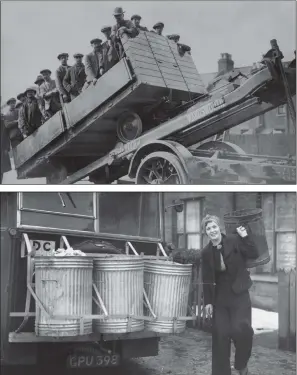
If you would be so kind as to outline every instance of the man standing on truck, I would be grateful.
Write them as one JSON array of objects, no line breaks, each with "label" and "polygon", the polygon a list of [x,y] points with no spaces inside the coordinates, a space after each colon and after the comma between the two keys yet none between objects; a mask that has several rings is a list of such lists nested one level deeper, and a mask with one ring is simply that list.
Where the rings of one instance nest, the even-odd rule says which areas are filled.
[{"label": "man standing on truck", "polygon": [[92,39],[90,43],[93,48],[93,52],[90,53],[86,55],[85,60],[85,65],[86,83],[83,89],[84,89],[88,88],[91,84],[95,85],[100,76],[104,74],[104,65],[102,49],[102,40],[98,38],[94,38],[96,39]]},{"label": "man standing on truck", "polygon": [[15,148],[22,140],[22,136],[20,131],[18,127],[18,122],[19,112],[17,108],[16,110],[16,98],[12,98],[7,101],[7,106],[8,104],[9,108],[7,112],[4,116],[4,123],[7,130],[11,145],[11,148]]},{"label": "man standing on truck", "polygon": [[152,33],[153,32],[161,36],[163,32],[164,28],[164,23],[162,22],[157,22],[153,27]]},{"label": "man standing on truck", "polygon": [[114,44],[111,39],[111,26],[104,26],[101,30],[101,31],[104,35],[106,39],[106,40],[102,45],[102,49],[104,64],[104,72],[107,72],[111,67],[115,65],[118,60],[117,52]]},{"label": "man standing on truck", "polygon": [[73,55],[73,56],[75,60],[76,61],[74,65],[68,69],[64,77],[63,82],[63,86],[65,91],[71,96],[71,100],[75,99],[81,92],[86,80],[85,66],[82,62],[83,54],[79,53],[77,53]]},{"label": "man standing on truck", "polygon": [[44,101],[42,104],[43,113],[46,120],[53,116],[53,115],[61,109],[61,106],[59,96],[59,92],[53,79],[51,79],[51,71],[48,69],[43,69],[40,73],[43,77],[44,78],[44,82],[40,85],[40,96]]},{"label": "man standing on truck", "polygon": [[36,88],[29,88],[25,91],[26,97],[26,101],[20,111],[19,116],[19,127],[22,134],[24,138],[28,137],[31,134],[42,125],[42,114],[39,107],[36,97],[35,98],[36,92]]},{"label": "man standing on truck", "polygon": [[180,35],[176,34],[170,34],[172,35],[167,35],[167,38],[170,40],[175,41],[173,42],[178,43],[180,39]]},{"label": "man standing on truck", "polygon": [[140,25],[141,17],[141,16],[134,14],[131,18],[131,20],[136,28],[141,31],[147,31],[149,30],[145,27]]},{"label": "man standing on truck", "polygon": [[55,73],[55,80],[60,96],[61,102],[62,102],[66,103],[70,101],[70,98],[68,93],[65,89],[63,85],[63,81],[66,74],[66,73],[70,67],[67,62],[69,57],[69,53],[60,53],[57,57],[61,64],[57,69]]},{"label": "man standing on truck", "polygon": [[118,53],[119,58],[120,60],[123,56],[124,52],[121,42],[121,38],[124,33],[125,33],[131,38],[132,38],[136,37],[139,33],[139,31],[135,26],[132,21],[124,19],[124,12],[122,8],[123,7],[116,7],[113,14],[115,18],[116,22],[116,23],[112,28],[111,37],[116,46]]}]

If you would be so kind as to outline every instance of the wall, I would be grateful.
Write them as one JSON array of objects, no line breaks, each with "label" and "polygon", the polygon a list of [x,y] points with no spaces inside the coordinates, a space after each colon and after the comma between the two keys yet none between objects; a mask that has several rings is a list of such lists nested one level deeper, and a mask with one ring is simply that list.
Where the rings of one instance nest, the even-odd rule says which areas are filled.
[{"label": "wall", "polygon": [[282,134],[260,134],[256,135],[252,134],[232,134],[228,133],[223,140],[231,142],[237,145],[243,149],[247,154],[263,155],[276,156],[281,156],[296,155],[296,139],[292,135]]},{"label": "wall", "polygon": [[[218,215],[223,222],[223,215],[235,209],[237,210],[251,208],[262,208],[263,212],[263,218],[271,261],[267,264],[250,270],[252,279],[254,283],[251,289],[251,298],[253,306],[273,311],[278,311],[278,276],[277,271],[280,266],[285,267],[289,265],[296,266],[296,201],[296,195],[293,193],[267,193],[242,192],[238,193],[164,193],[165,207],[173,204],[173,200],[178,199],[195,199],[199,198],[203,200],[202,216],[208,213]],[[176,215],[174,208],[167,208],[165,215],[165,240],[169,242],[174,242],[176,229],[175,225]]]},{"label": "wall", "polygon": [[[164,203],[165,207],[173,204],[173,201],[177,199],[203,199],[202,216],[204,216],[207,214],[214,214],[220,217],[223,224],[223,217],[225,213],[232,211],[233,207],[233,193],[223,193],[219,194],[215,193],[193,193],[191,192],[187,193],[177,192],[172,193],[164,193]],[[174,231],[176,231],[175,223],[176,213],[174,208],[168,208],[165,213],[164,221],[165,235],[165,241],[174,243]]]}]

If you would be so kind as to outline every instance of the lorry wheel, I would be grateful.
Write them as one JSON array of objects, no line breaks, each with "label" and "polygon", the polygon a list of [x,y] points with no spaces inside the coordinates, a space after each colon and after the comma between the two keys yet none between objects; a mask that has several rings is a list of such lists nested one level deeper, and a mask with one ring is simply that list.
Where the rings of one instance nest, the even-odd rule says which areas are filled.
[{"label": "lorry wheel", "polygon": [[137,171],[135,182],[137,184],[188,184],[189,182],[188,176],[182,164],[176,155],[172,154],[168,152],[155,152],[150,154],[143,159],[140,164]]},{"label": "lorry wheel", "polygon": [[117,134],[120,141],[124,143],[128,143],[128,142],[133,140],[140,136],[143,130],[143,128],[142,121],[140,117],[137,113],[130,111],[125,111],[119,118],[117,122]]}]

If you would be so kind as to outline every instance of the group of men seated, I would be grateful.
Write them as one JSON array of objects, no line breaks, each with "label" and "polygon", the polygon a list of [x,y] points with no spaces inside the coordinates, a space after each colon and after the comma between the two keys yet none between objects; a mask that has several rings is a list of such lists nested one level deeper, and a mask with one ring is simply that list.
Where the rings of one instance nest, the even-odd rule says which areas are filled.
[{"label": "group of men seated", "polygon": [[[76,98],[84,90],[91,86],[96,84],[99,78],[115,65],[124,55],[123,48],[121,42],[121,36],[125,33],[131,38],[136,37],[140,31],[150,31],[145,27],[140,24],[141,16],[137,15],[133,15],[129,21],[124,18],[124,10],[120,7],[116,7],[113,14],[117,23],[113,27],[109,26],[104,26],[101,31],[105,37],[105,42],[98,38],[91,40],[92,52],[86,55],[83,64],[83,53],[75,53],[73,56],[76,63],[72,66],[68,65],[69,53],[60,53],[57,57],[60,62],[60,64],[55,73],[55,79],[50,78],[52,73],[49,69],[41,70],[35,81],[36,86],[27,88],[26,91],[17,95],[18,105],[15,98],[9,99],[7,103],[9,109],[6,115],[4,115],[4,122],[10,138],[12,148],[16,147],[22,140],[30,135],[46,121],[62,108],[63,103],[67,103]],[[164,28],[164,23],[159,22],[155,24],[150,32],[162,35]],[[184,51],[190,51],[190,47],[178,44],[180,37],[179,35],[174,34],[166,37],[182,47]]]}]

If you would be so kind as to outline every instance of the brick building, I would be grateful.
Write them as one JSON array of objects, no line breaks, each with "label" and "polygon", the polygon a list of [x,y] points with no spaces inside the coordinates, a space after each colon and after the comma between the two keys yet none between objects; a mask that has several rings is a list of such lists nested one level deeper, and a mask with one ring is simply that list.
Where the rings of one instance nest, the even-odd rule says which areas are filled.
[{"label": "brick building", "polygon": [[[235,210],[250,208],[262,208],[263,212],[263,217],[271,259],[271,261],[267,264],[251,270],[252,277],[254,282],[251,291],[253,306],[277,311],[278,307],[278,278],[277,271],[281,269],[286,269],[296,267],[296,195],[293,193],[164,193],[164,204],[165,208],[164,223],[164,234],[166,241],[174,243],[176,247],[186,248],[201,249],[207,240],[201,232],[201,220],[203,216],[209,213],[218,215],[222,220],[225,213]],[[184,201],[184,210],[178,214],[172,206],[177,199]]]},{"label": "brick building", "polygon": [[[243,123],[233,128],[229,132],[229,134],[270,134],[286,134],[294,132],[294,128],[286,104],[279,107],[260,116]],[[211,73],[201,74],[201,77],[206,87],[210,87],[217,77],[232,71],[238,72],[239,71],[248,77],[256,66],[256,63],[251,66],[236,67],[231,55],[227,53],[222,53],[221,57],[218,61],[218,71]],[[294,101],[296,101],[296,96],[294,96]],[[289,63],[283,63],[286,65]]]}]

